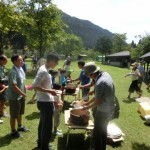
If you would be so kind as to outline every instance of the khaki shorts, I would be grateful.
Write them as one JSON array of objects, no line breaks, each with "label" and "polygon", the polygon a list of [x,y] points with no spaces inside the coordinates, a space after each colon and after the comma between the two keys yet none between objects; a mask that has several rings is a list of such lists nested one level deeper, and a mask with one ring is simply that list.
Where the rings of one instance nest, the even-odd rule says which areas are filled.
[{"label": "khaki shorts", "polygon": [[19,100],[9,100],[10,108],[10,114],[11,118],[17,119],[20,115],[24,114],[25,108],[25,99],[23,98]]}]

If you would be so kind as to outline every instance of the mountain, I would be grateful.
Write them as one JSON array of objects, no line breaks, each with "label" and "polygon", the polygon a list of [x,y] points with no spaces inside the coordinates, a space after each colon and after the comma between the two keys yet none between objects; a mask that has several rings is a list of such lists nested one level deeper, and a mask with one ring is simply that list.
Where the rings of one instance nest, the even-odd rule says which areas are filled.
[{"label": "mountain", "polygon": [[89,49],[90,48],[94,48],[96,43],[99,38],[103,36],[107,36],[111,38],[112,38],[113,35],[114,34],[109,31],[98,26],[87,20],[85,20],[79,19],[75,17],[71,17],[71,16],[63,12],[63,15],[62,19],[64,23],[68,25],[68,26],[69,27],[64,30],[68,33],[74,34],[81,38],[84,44],[85,48]]}]

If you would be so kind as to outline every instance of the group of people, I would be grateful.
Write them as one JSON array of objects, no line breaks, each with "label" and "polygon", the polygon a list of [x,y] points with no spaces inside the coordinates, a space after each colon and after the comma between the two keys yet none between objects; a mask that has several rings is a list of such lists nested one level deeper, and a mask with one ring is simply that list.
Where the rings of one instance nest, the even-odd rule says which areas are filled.
[{"label": "group of people", "polygon": [[[36,91],[37,101],[37,107],[40,112],[40,117],[38,126],[38,130],[37,147],[42,150],[51,150],[53,146],[49,143],[52,136],[53,128],[55,133],[61,132],[58,128],[60,120],[60,116],[61,110],[63,106],[64,97],[60,91],[63,91],[64,86],[69,82],[74,82],[76,81],[80,83],[79,88],[82,89],[83,109],[93,109],[94,126],[93,135],[95,146],[94,150],[105,150],[107,142],[107,127],[108,123],[111,119],[114,106],[115,93],[115,89],[113,81],[109,73],[102,71],[99,66],[96,65],[95,62],[89,62],[85,63],[82,59],[78,61],[78,66],[81,71],[78,78],[72,79],[70,73],[65,69],[69,67],[72,60],[66,60],[70,62],[70,63],[65,63],[63,68],[58,68],[58,71],[53,70],[57,65],[59,61],[58,53],[51,52],[53,53],[48,54],[45,63],[38,68],[37,73],[34,80],[32,84],[33,89]],[[7,96],[9,101],[10,113],[10,118],[11,136],[15,138],[21,137],[20,132],[25,132],[30,130],[27,127],[23,126],[22,117],[25,111],[26,88],[24,82],[26,78],[26,74],[22,68],[24,62],[21,55],[13,55],[11,58],[13,65],[9,73],[7,86],[4,82],[5,77],[6,79],[4,66],[5,66],[7,62],[7,58],[5,55],[1,55],[0,58],[0,115],[4,115],[4,106],[6,99],[6,94],[5,92],[7,88]],[[136,90],[140,97],[141,90],[139,86],[137,86],[138,77],[141,77],[139,72],[137,69],[137,64],[134,62],[132,71],[136,75],[132,76],[133,79],[129,89],[129,93],[128,97],[130,97],[132,91]],[[58,74],[60,85],[55,82],[55,79]],[[95,86],[91,92],[90,90],[91,86]],[[89,94],[91,94],[94,96],[90,99]]]},{"label": "group of people", "polygon": [[[106,72],[102,72],[98,66],[93,62],[84,63],[81,59],[78,63],[78,66],[81,70],[79,77],[75,79],[71,79],[71,82],[77,81],[81,82],[80,88],[82,89],[82,96],[85,100],[83,104],[85,109],[95,108],[94,119],[94,132],[95,150],[106,149],[107,135],[107,125],[111,116],[111,111],[115,93],[113,81],[110,75]],[[55,114],[55,110],[61,110],[63,106],[63,98],[57,90],[53,88],[55,82],[52,79],[52,70],[57,66],[59,59],[58,55],[55,53],[51,53],[47,55],[45,64],[41,66],[38,70],[34,80],[32,86],[36,92],[37,100],[37,106],[40,112],[40,116],[38,128],[38,135],[37,146],[42,150],[51,150],[51,144],[49,144],[53,129],[53,127],[56,133],[59,121],[54,120],[58,123],[54,123],[54,128],[53,125],[53,115],[59,116],[60,111]],[[8,79],[8,86],[2,83],[1,86],[4,89],[0,91],[0,96],[7,88],[7,97],[9,101],[10,113],[10,118],[11,136],[15,138],[21,137],[20,132],[25,132],[30,130],[27,127],[23,126],[22,117],[25,111],[26,88],[24,82],[26,78],[26,75],[22,68],[23,64],[23,59],[21,55],[13,55],[11,58],[13,65],[9,72]],[[0,57],[0,64],[3,69],[3,78],[5,78],[5,74],[4,67],[7,62],[7,57],[4,55]],[[65,69],[60,69],[59,67],[61,76],[60,75],[61,85],[61,89],[65,83],[63,81],[66,71]],[[90,92],[90,87],[94,85],[94,91],[91,92],[95,94],[90,101],[88,95]],[[58,119],[60,117],[54,117]],[[2,103],[0,103],[3,108]]]}]

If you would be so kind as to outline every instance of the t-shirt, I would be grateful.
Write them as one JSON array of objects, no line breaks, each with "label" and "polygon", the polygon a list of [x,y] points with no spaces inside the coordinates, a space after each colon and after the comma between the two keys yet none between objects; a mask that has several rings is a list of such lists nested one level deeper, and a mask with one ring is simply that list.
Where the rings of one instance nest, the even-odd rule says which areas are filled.
[{"label": "t-shirt", "polygon": [[113,81],[111,77],[107,72],[103,72],[100,77],[98,77],[95,83],[95,97],[96,99],[101,101],[102,102],[101,104],[97,106],[97,110],[99,111],[106,112],[110,112],[112,108],[112,103],[114,102],[115,92]]},{"label": "t-shirt", "polygon": [[[52,85],[51,76],[45,66],[44,64],[43,66],[41,66],[38,70],[37,74],[32,84],[33,87],[42,87],[46,89],[52,89]],[[37,101],[44,102],[53,102],[54,100],[53,96],[49,93],[43,92],[36,90],[37,97]]]},{"label": "t-shirt", "polygon": [[137,67],[139,71],[141,76],[143,76],[143,75],[145,71],[144,72],[144,67],[140,65],[140,66]]},{"label": "t-shirt", "polygon": [[79,78],[81,82],[81,85],[85,85],[89,83],[90,83],[90,78],[86,76],[84,71],[83,68],[80,74]]}]

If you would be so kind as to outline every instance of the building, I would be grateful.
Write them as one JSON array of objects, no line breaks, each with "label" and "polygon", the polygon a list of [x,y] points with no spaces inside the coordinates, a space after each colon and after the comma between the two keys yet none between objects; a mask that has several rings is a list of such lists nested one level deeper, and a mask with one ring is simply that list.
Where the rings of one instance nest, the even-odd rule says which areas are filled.
[{"label": "building", "polygon": [[130,64],[130,58],[131,60],[130,53],[129,51],[123,51],[121,52],[116,53],[109,55],[108,54],[105,58],[105,64],[110,64],[108,65],[116,66],[120,67],[129,68]]}]

